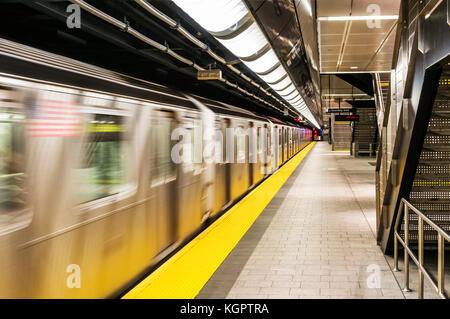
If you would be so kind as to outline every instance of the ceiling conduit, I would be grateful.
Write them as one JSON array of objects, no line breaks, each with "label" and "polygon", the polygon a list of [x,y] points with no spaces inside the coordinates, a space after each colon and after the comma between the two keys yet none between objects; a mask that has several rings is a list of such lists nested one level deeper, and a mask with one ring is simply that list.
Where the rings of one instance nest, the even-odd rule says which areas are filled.
[{"label": "ceiling conduit", "polygon": [[[225,47],[241,60],[248,68],[254,72],[274,90],[282,96],[289,95],[290,100],[289,104],[300,113],[312,124],[319,129],[320,127],[314,116],[279,59],[257,23],[251,14],[243,0],[171,0],[181,9],[205,29],[213,36]],[[134,0],[139,3],[148,3],[142,0]],[[293,89],[295,87],[295,94],[293,94]]]},{"label": "ceiling conduit", "polygon": [[[70,2],[76,4],[88,12],[130,34],[138,39],[159,50],[171,56],[177,60],[190,66],[198,70],[206,70],[194,62],[180,55],[172,50],[167,46],[161,44],[147,37],[134,29],[127,24],[112,17],[82,0],[70,0]],[[251,93],[240,87],[236,84],[230,82],[223,78],[220,81],[231,87],[232,87],[264,104],[265,104],[283,113],[283,110],[278,107]],[[247,77],[242,77],[245,78],[251,83],[259,88],[264,93],[278,102],[285,107],[285,104],[264,89],[258,84]],[[232,71],[240,75],[243,73],[233,67],[229,67]],[[211,51],[210,55],[214,57],[215,53]]]},{"label": "ceiling conduit", "polygon": [[[130,25],[120,21],[96,8],[82,0],[70,0],[72,3],[76,4],[85,10],[103,20],[117,27],[153,47],[163,52],[168,54],[179,61],[188,65],[198,70],[206,70],[189,59],[183,57],[172,50],[167,46],[161,44],[149,38],[132,28]],[[209,49],[207,45],[202,43],[183,28],[178,26],[177,30],[185,36],[192,42],[205,50],[212,57],[218,61],[227,65],[228,68],[246,80],[253,85],[258,88],[268,96],[280,103],[283,107],[287,107],[285,104],[255,82],[246,76],[240,71],[232,66],[227,64],[225,60],[217,55]],[[281,112],[284,112],[280,108],[249,92],[235,84],[223,78],[220,81],[231,87],[235,88],[241,92]],[[161,19],[170,25],[177,26],[175,22],[157,10],[154,15]],[[136,1],[144,3],[149,7],[151,7],[146,1]]]}]

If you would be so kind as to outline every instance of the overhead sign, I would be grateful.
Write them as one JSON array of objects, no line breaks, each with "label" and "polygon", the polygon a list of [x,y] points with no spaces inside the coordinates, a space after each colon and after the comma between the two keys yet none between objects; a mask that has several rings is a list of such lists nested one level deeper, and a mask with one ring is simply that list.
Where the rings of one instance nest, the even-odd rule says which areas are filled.
[{"label": "overhead sign", "polygon": [[356,112],[356,109],[354,108],[328,108],[327,111],[327,113],[343,113]]},{"label": "overhead sign", "polygon": [[211,70],[199,70],[197,74],[197,79],[200,80],[218,80],[222,79],[222,71],[219,69],[213,69]]},{"label": "overhead sign", "polygon": [[359,120],[359,115],[336,115],[335,117],[335,121],[351,121],[358,122]]}]

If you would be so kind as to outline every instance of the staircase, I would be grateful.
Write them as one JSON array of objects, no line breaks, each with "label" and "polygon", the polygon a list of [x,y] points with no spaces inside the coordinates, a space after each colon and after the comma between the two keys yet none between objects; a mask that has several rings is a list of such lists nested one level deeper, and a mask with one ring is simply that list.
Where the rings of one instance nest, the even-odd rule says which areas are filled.
[{"label": "staircase", "polygon": [[[448,70],[443,72],[439,82],[439,87],[429,122],[422,149],[416,170],[409,198],[411,203],[445,231],[450,233],[450,105],[449,101],[450,89],[450,73]],[[410,240],[416,241],[418,225],[417,215],[413,214],[409,217],[410,229]],[[425,224],[424,233],[424,238],[425,242],[436,243],[437,237],[437,233],[429,226]]]},{"label": "staircase", "polygon": [[375,107],[371,108],[356,108],[357,112],[356,113],[360,117],[358,122],[354,122],[353,132],[353,136],[352,140],[354,144],[354,155],[357,156],[361,153],[369,154],[370,157],[375,153],[376,149],[377,137],[377,126],[376,111]]}]

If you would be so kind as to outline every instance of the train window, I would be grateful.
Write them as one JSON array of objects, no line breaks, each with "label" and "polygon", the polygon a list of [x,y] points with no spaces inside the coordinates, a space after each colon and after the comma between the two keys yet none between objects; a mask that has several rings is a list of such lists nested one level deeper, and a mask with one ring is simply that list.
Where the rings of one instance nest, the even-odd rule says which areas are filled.
[{"label": "train window", "polygon": [[246,136],[244,133],[244,127],[242,126],[238,126],[237,128],[236,141],[236,158],[238,163],[243,163],[245,162],[246,154],[246,149],[245,144],[246,140]]},{"label": "train window", "polygon": [[85,127],[85,137],[82,143],[81,150],[81,166],[76,169],[79,185],[79,202],[83,203],[99,199],[123,192],[129,185],[129,175],[127,171],[130,151],[127,135],[126,116],[120,113],[108,112],[110,110],[94,109],[92,113],[86,114],[88,121]]},{"label": "train window", "polygon": [[8,226],[17,221],[23,216],[23,211],[26,205],[25,176],[25,138],[24,133],[25,127],[25,118],[22,105],[15,97],[18,92],[7,88],[0,87],[0,227]]},{"label": "train window", "polygon": [[262,142],[263,137],[262,133],[261,135],[262,129],[261,127],[257,127],[257,151],[259,154],[262,150],[262,148],[263,140]]},{"label": "train window", "polygon": [[171,139],[173,118],[173,114],[170,112],[159,111],[152,122],[152,126],[150,131],[151,137],[151,142],[154,146],[152,149],[155,153],[153,157],[153,161],[151,162],[152,168],[151,173],[152,185],[158,184],[162,182],[172,180],[175,176],[175,166],[171,158]]},{"label": "train window", "polygon": [[188,172],[192,171],[196,174],[198,174],[202,167],[202,140],[201,142],[202,137],[201,122],[195,119],[191,119],[186,121],[184,127],[189,133],[190,141],[186,141],[185,147],[189,148],[190,157],[188,162],[183,164],[183,171]]}]

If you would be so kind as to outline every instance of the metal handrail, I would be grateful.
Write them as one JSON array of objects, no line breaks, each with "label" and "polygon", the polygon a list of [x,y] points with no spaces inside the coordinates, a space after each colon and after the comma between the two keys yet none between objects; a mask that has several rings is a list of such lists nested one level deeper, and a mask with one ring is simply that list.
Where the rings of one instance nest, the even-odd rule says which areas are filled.
[{"label": "metal handrail", "polygon": [[[445,279],[444,264],[445,240],[450,242],[450,235],[406,200],[407,199],[402,198],[399,212],[397,216],[394,231],[394,271],[400,271],[398,265],[398,242],[400,242],[404,248],[405,286],[403,291],[410,292],[409,283],[409,256],[417,266],[419,271],[418,280],[418,298],[423,300],[424,292],[424,277],[426,277],[440,298],[447,299],[445,291]],[[423,232],[424,221],[438,233],[438,279],[436,283],[424,266],[423,262],[424,250],[424,237]],[[409,212],[410,210],[418,216],[418,244],[419,256],[417,257],[412,251],[409,246]],[[402,216],[404,220],[404,241],[401,237],[398,231]],[[402,207],[403,209],[403,216],[402,213]]]}]

